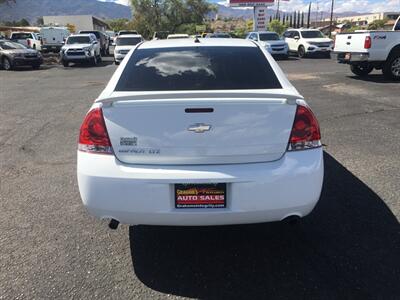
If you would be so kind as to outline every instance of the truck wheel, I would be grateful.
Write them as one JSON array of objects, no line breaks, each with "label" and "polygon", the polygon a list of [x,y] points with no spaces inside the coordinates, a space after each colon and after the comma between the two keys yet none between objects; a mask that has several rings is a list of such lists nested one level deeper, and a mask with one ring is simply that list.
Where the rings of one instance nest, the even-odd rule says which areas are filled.
[{"label": "truck wheel", "polygon": [[374,68],[373,66],[369,65],[351,65],[350,68],[352,72],[353,73],[358,76],[363,77],[367,76],[370,72],[371,73]]},{"label": "truck wheel", "polygon": [[298,55],[300,58],[304,58],[306,56],[306,52],[304,46],[300,46],[298,49]]},{"label": "truck wheel", "polygon": [[400,80],[400,52],[395,52],[397,53],[392,54],[383,66],[382,71],[385,78],[391,80],[396,80],[396,81]]},{"label": "truck wheel", "polygon": [[2,65],[4,69],[4,70],[8,71],[12,70],[13,67],[10,60],[6,57],[4,57],[3,60]]}]

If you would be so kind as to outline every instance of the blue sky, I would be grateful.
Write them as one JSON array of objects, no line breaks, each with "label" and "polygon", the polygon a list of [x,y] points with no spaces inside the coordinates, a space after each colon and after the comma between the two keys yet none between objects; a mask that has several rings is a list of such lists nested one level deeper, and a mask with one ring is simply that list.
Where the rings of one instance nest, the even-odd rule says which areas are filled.
[{"label": "blue sky", "polygon": [[[359,12],[367,12],[400,11],[400,0],[346,0],[348,1],[340,0],[336,0],[335,9],[336,12],[346,12],[350,11]],[[289,2],[282,2],[282,8],[289,11],[294,10],[306,10],[308,6],[309,0],[292,0]],[[330,11],[331,0],[314,0],[312,1],[316,6],[317,1],[318,3],[319,10]],[[114,1],[123,4],[128,4],[130,0],[116,0]],[[225,0],[217,1],[221,4],[226,3]],[[211,2],[218,2],[215,0]]]}]

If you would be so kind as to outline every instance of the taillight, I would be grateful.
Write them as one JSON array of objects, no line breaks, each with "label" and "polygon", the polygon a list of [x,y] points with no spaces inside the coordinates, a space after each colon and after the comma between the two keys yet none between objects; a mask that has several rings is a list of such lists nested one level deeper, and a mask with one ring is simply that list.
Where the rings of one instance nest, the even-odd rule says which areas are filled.
[{"label": "taillight", "polygon": [[302,105],[298,105],[297,108],[295,118],[292,129],[290,138],[289,143],[288,151],[292,151],[309,149],[314,148],[321,147],[321,137],[320,130],[318,122],[316,118],[312,112],[308,107]]},{"label": "taillight", "polygon": [[89,111],[84,120],[80,130],[79,143],[78,150],[85,152],[103,154],[113,154],[113,150],[111,144],[107,131],[104,120],[102,110],[101,108],[95,108]]},{"label": "taillight", "polygon": [[372,45],[372,41],[370,36],[366,36],[365,38],[364,47],[366,49],[370,49]]}]

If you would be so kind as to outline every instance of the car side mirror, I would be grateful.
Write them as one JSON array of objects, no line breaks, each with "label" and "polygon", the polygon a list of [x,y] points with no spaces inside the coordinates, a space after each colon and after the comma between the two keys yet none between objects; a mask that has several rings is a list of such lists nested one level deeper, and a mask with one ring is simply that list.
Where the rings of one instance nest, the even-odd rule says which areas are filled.
[{"label": "car side mirror", "polygon": [[299,36],[295,36],[294,38],[295,40],[299,40],[301,38]]},{"label": "car side mirror", "polygon": [[96,41],[94,41],[93,44],[98,44],[98,42]]}]

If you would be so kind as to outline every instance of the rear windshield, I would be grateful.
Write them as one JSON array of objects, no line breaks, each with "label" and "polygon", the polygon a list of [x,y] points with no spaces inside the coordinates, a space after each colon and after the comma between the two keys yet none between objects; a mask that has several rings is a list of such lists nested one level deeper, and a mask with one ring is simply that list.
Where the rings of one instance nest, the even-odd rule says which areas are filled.
[{"label": "rear windshield", "polygon": [[141,42],[143,40],[139,37],[129,37],[131,38],[123,37],[124,38],[120,37],[121,38],[117,38],[116,43],[117,46],[122,46],[135,45]]},{"label": "rear windshield", "polygon": [[27,39],[32,37],[31,34],[32,33],[15,33],[13,34],[12,35],[12,39]]},{"label": "rear windshield", "polygon": [[302,31],[301,33],[303,38],[324,38],[324,34],[323,36],[322,32],[318,31]]},{"label": "rear windshield", "polygon": [[85,34],[94,34],[98,40],[99,38],[100,40],[100,36],[101,37],[99,32],[97,31],[80,31],[80,33]]},{"label": "rear windshield", "polygon": [[120,35],[135,34],[137,34],[137,32],[135,31],[120,31],[119,34]]},{"label": "rear windshield", "polygon": [[20,49],[26,49],[26,47],[24,45],[17,43],[9,41],[0,41],[0,48],[5,50]]},{"label": "rear windshield", "polygon": [[264,54],[256,47],[183,47],[181,48],[170,48],[138,49],[133,53],[124,70],[116,87],[115,91],[157,91],[180,90],[259,89],[278,89],[282,87]]},{"label": "rear windshield", "polygon": [[259,34],[260,40],[263,41],[271,41],[280,40],[280,38],[278,34],[274,33],[262,33],[264,34]]},{"label": "rear windshield", "polygon": [[89,37],[81,36],[78,36],[74,37],[69,37],[67,41],[67,44],[89,44],[91,41]]}]

